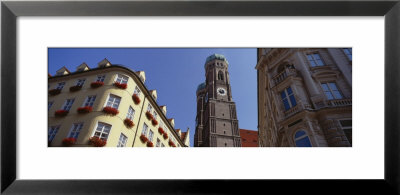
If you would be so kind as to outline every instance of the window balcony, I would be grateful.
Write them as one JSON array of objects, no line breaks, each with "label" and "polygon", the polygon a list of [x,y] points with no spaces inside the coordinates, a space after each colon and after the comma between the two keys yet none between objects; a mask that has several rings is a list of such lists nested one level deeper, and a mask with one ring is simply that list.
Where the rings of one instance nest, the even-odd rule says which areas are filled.
[{"label": "window balcony", "polygon": [[283,81],[287,78],[291,76],[296,76],[297,74],[297,73],[296,69],[292,68],[285,68],[284,70],[277,75],[272,78],[274,85],[275,86],[282,82]]}]

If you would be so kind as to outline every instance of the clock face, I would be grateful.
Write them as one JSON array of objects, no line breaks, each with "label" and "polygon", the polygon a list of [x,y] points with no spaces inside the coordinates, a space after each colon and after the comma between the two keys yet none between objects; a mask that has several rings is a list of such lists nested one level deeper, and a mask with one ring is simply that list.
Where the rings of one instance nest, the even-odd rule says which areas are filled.
[{"label": "clock face", "polygon": [[223,96],[226,95],[226,90],[223,88],[218,88],[217,90],[218,94]]}]

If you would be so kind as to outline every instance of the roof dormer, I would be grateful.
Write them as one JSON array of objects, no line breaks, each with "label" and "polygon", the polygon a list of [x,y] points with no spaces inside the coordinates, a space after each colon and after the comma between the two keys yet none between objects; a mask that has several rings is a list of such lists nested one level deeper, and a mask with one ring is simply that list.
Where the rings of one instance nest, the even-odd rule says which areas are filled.
[{"label": "roof dormer", "polygon": [[82,64],[77,67],[76,72],[80,72],[90,70],[89,66],[84,62]]},{"label": "roof dormer", "polygon": [[157,101],[157,91],[155,90],[150,90],[150,93],[154,100]]},{"label": "roof dormer", "polygon": [[180,138],[181,138],[181,129],[175,129],[175,130]]},{"label": "roof dormer", "polygon": [[174,118],[172,118],[168,119],[168,120],[173,128],[174,126]]},{"label": "roof dormer", "polygon": [[58,76],[70,74],[70,72],[65,66],[60,69],[56,71],[56,75],[54,76]]},{"label": "roof dormer", "polygon": [[146,79],[145,72],[143,71],[137,71],[136,73],[139,77],[144,84]]},{"label": "roof dormer", "polygon": [[98,63],[98,67],[100,68],[101,67],[107,67],[112,65],[106,58],[104,59]]},{"label": "roof dormer", "polygon": [[163,112],[165,116],[166,115],[167,109],[165,105],[161,106],[160,107]]}]

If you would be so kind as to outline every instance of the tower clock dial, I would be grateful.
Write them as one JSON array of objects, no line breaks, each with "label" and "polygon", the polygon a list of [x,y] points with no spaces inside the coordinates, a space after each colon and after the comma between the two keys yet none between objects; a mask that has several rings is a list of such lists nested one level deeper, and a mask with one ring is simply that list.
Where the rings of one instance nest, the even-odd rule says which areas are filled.
[{"label": "tower clock dial", "polygon": [[218,88],[217,91],[218,94],[224,96],[226,95],[226,90],[223,88]]}]

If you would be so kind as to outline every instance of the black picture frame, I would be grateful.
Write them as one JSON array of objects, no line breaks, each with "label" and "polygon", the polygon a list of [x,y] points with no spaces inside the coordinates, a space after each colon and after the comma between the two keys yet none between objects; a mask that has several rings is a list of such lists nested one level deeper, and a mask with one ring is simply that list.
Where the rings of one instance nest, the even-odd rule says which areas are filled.
[{"label": "black picture frame", "polygon": [[[1,193],[8,194],[147,194],[203,194],[207,193],[220,194],[252,194],[260,191],[265,193],[278,191],[282,194],[291,194],[305,192],[309,194],[359,194],[364,192],[371,194],[400,194],[399,175],[399,126],[400,126],[398,101],[400,97],[400,42],[399,38],[400,28],[400,4],[398,0],[371,1],[367,0],[332,1],[314,0],[303,1],[299,0],[288,0],[277,1],[272,0],[250,1],[241,0],[233,1],[212,0],[204,1],[187,1],[183,0],[165,1],[145,1],[1,1],[1,8],[1,153]],[[383,180],[211,180],[65,180],[24,180],[16,179],[16,113],[16,77],[16,55],[17,47],[16,42],[17,24],[16,19],[20,16],[385,16],[385,175]]]}]

